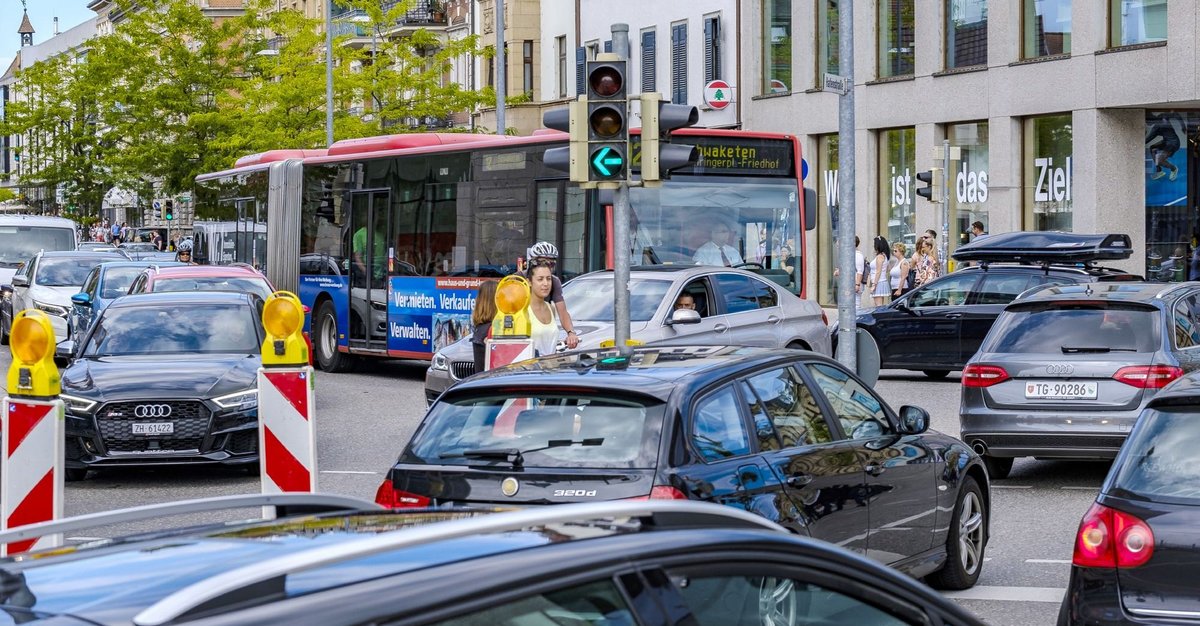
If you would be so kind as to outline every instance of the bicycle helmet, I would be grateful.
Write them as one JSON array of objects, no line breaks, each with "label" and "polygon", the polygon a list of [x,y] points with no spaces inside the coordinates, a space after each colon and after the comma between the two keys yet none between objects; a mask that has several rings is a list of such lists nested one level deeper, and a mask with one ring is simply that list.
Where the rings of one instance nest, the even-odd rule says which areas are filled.
[{"label": "bicycle helmet", "polygon": [[557,259],[559,255],[558,250],[554,244],[546,241],[541,241],[536,243],[527,250],[527,258],[531,259],[538,258],[544,258]]},{"label": "bicycle helmet", "polygon": [[177,244],[177,252],[182,253],[187,252],[185,253],[191,254],[192,250],[192,243],[190,239],[186,239],[181,241]]}]

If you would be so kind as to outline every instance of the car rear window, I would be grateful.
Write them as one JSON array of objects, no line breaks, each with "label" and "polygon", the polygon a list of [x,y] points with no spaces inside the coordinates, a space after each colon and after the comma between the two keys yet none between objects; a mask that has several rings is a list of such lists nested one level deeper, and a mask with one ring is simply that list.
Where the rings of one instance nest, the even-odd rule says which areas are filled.
[{"label": "car rear window", "polygon": [[505,459],[488,458],[479,451],[520,450],[523,464],[528,467],[613,468],[634,469],[655,467],[664,411],[662,403],[550,392],[549,393],[507,394],[502,397],[473,397],[437,402],[430,411],[405,456],[405,461],[450,465],[510,465]]},{"label": "car rear window", "polygon": [[1160,347],[1158,310],[1150,308],[1105,304],[1096,306],[1088,305],[1057,306],[1008,310],[1001,315],[981,351],[997,353],[1038,354],[1054,354],[1124,352],[1154,352]]},{"label": "car rear window", "polygon": [[1135,499],[1186,504],[1200,504],[1200,464],[1196,464],[1195,453],[1200,447],[1200,411],[1196,407],[1165,407],[1161,409],[1147,409],[1140,418],[1138,425],[1124,445],[1124,459],[1117,471],[1113,484],[1114,495]]},{"label": "car rear window", "polygon": [[209,291],[244,293],[256,295],[265,300],[273,293],[270,286],[264,279],[252,278],[218,277],[189,277],[187,278],[160,278],[154,282],[153,291],[158,292]]}]

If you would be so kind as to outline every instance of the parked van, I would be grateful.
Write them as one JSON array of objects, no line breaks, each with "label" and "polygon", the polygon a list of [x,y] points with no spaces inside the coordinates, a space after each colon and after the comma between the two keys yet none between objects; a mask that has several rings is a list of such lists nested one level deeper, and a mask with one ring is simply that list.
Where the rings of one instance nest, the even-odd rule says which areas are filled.
[{"label": "parked van", "polygon": [[74,251],[79,243],[77,224],[69,219],[54,217],[27,215],[0,215],[0,284],[11,290],[10,283],[20,263],[27,261],[40,251]]}]

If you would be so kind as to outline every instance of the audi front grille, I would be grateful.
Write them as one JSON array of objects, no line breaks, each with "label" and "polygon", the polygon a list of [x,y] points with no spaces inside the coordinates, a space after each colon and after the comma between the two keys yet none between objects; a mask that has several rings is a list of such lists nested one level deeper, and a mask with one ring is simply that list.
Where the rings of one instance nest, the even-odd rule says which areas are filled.
[{"label": "audi front grille", "polygon": [[[207,407],[200,401],[158,401],[149,400],[106,404],[97,413],[97,422],[104,447],[108,452],[133,453],[152,451],[199,451],[204,449],[205,439],[210,431],[211,414]],[[174,431],[169,434],[154,435],[132,434],[132,423],[172,422]]]}]

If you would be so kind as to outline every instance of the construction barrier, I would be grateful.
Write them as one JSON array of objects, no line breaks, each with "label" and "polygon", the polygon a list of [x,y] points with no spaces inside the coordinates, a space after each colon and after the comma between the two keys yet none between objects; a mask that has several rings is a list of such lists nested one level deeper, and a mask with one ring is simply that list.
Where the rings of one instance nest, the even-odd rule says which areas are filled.
[{"label": "construction barrier", "polygon": [[[10,333],[10,342],[13,360],[7,375],[8,395],[3,398],[0,419],[0,531],[61,518],[63,513],[64,477],[65,415],[64,404],[58,397],[61,391],[59,372],[54,364],[55,336],[49,318],[42,311],[26,310],[15,315]],[[28,551],[59,546],[62,538],[58,534],[1,545],[0,554],[6,556]]]},{"label": "construction barrier", "polygon": [[280,291],[271,295],[263,306],[263,324],[268,334],[262,346],[262,364],[257,373],[261,478],[262,493],[299,492],[316,492],[318,477],[314,422],[315,400],[314,370],[309,364],[309,347],[302,333],[304,313],[298,298],[290,292]]}]

